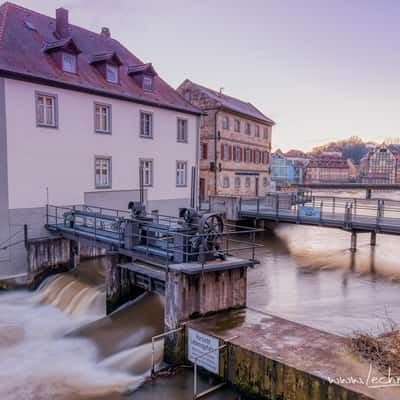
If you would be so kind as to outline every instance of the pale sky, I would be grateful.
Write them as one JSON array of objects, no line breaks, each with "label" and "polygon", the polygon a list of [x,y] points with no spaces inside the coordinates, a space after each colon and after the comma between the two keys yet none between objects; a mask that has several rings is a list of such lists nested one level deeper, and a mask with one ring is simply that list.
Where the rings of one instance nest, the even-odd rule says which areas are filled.
[{"label": "pale sky", "polygon": [[249,101],[277,123],[273,131],[273,148],[308,150],[313,146],[352,135],[358,135],[368,140],[382,141],[385,137],[400,136],[400,0],[204,0],[200,1],[186,0],[14,0],[14,2],[52,16],[59,5],[69,9],[71,23],[99,32],[102,26],[109,27],[112,35],[145,62],[152,62],[160,76],[175,88],[186,78],[217,90],[224,86],[224,93]]}]

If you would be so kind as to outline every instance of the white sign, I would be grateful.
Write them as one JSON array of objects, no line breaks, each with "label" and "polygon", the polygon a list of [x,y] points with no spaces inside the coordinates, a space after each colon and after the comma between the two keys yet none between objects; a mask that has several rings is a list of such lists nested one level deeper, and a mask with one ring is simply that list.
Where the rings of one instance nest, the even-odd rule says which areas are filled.
[{"label": "white sign", "polygon": [[[188,359],[193,363],[196,361],[198,365],[202,367],[215,374],[219,374],[219,341],[218,339],[189,328],[188,343]],[[205,353],[209,353],[199,358],[198,357]],[[214,349],[216,351],[209,352]]]}]

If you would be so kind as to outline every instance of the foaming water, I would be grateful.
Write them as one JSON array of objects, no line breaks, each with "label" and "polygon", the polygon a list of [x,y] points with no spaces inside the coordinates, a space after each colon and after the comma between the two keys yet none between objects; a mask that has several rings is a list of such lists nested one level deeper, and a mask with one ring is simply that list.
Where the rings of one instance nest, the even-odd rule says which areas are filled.
[{"label": "foaming water", "polygon": [[[159,323],[154,326],[146,326],[146,321],[133,320],[128,317],[145,312],[158,316],[162,313],[162,303],[156,295],[142,296],[139,300],[128,305],[111,316],[105,316],[105,295],[103,286],[86,282],[73,274],[62,274],[47,279],[35,293],[27,292],[2,293],[0,304],[0,348],[2,356],[0,360],[0,398],[14,400],[60,399],[64,400],[120,398],[121,393],[133,390],[141,384],[147,375],[150,367],[151,351],[150,336],[161,331]],[[162,353],[162,342],[158,342],[156,349],[156,360],[160,360]],[[152,320],[148,318],[147,322],[151,325]]]}]

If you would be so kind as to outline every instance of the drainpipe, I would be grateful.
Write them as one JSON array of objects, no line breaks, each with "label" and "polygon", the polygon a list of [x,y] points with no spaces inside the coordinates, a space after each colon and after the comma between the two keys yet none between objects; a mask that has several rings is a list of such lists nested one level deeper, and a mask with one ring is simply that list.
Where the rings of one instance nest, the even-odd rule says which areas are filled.
[{"label": "drainpipe", "polygon": [[214,162],[215,166],[214,175],[214,194],[216,197],[217,193],[217,168],[218,170],[217,161],[217,134],[218,130],[217,125],[217,119],[219,111],[220,110],[216,110],[215,115],[215,120],[214,139]]}]

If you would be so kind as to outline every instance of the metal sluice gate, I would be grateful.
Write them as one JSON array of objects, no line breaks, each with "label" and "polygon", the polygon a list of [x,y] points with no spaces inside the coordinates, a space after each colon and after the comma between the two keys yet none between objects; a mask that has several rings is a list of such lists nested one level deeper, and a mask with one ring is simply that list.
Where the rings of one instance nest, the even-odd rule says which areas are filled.
[{"label": "metal sluice gate", "polygon": [[48,205],[46,227],[51,231],[59,233],[64,237],[71,240],[82,240],[117,253],[161,267],[178,266],[185,270],[185,265],[191,265],[189,269],[194,273],[207,266],[211,269],[213,262],[221,261],[225,269],[233,267],[235,262],[233,255],[245,251],[250,252],[246,260],[250,266],[256,263],[255,249],[262,246],[255,242],[257,229],[226,224],[221,215],[214,213],[201,213],[192,208],[181,208],[178,217],[147,213],[144,205],[139,202],[129,202],[128,211],[82,205],[64,207]]}]

